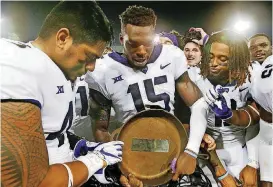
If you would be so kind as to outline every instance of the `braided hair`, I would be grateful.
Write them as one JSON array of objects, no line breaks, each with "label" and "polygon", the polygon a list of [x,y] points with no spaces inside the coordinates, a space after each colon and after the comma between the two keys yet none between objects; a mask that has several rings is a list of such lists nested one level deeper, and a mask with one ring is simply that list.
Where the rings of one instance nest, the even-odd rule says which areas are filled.
[{"label": "braided hair", "polygon": [[229,68],[229,83],[233,82],[234,80],[236,83],[236,87],[240,86],[241,85],[245,82],[247,77],[250,79],[249,66],[251,65],[250,56],[250,55],[247,44],[247,40],[242,36],[241,35],[230,30],[225,30],[214,33],[213,33],[204,47],[204,52],[201,65],[200,64],[201,74],[204,78],[207,78],[209,74],[210,55],[211,45],[216,42],[225,44],[230,47],[229,48],[229,58],[228,62]]}]

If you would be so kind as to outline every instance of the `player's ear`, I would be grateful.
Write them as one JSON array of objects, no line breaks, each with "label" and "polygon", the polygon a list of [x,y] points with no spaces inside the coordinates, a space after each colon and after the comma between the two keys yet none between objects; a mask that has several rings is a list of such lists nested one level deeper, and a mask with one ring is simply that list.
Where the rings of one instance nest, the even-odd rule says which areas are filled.
[{"label": "player's ear", "polygon": [[123,45],[124,38],[121,32],[119,35],[120,44],[121,43]]},{"label": "player's ear", "polygon": [[69,29],[65,28],[62,28],[57,32],[56,37],[56,44],[58,48],[62,50],[66,50],[71,47],[72,43],[73,43],[73,39],[71,35],[70,34],[70,33]]}]

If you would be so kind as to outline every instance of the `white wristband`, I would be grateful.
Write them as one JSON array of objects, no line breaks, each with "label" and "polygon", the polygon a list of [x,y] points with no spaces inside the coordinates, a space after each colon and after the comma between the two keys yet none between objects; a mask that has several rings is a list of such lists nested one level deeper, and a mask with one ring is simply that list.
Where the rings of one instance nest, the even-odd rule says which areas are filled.
[{"label": "white wristband", "polygon": [[67,169],[68,175],[68,187],[73,187],[73,175],[70,168],[69,169],[69,165],[68,167],[67,165],[63,163],[62,165]]},{"label": "white wristband", "polygon": [[96,154],[92,152],[88,152],[88,154],[87,155],[78,157],[76,160],[80,161],[84,163],[88,169],[88,176],[87,180],[96,172],[103,167],[103,159],[101,158]]},{"label": "white wristband", "polygon": [[225,174],[219,177],[218,178],[219,181],[223,180],[224,178],[228,176],[229,173],[227,171]]},{"label": "white wristband", "polygon": [[184,152],[187,153],[193,157],[196,158],[199,156],[194,152],[188,149],[185,149]]},{"label": "white wristband", "polygon": [[248,128],[251,124],[252,120],[251,116],[247,110],[245,109],[239,109],[237,110],[242,110],[246,112],[247,113],[249,118],[249,122],[247,126],[244,128]]}]

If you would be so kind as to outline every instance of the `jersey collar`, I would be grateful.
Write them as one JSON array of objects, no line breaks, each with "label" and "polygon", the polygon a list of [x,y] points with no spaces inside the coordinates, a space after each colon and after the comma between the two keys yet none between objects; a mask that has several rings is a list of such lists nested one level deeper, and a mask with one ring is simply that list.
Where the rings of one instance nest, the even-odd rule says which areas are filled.
[{"label": "jersey collar", "polygon": [[[127,58],[123,56],[122,57],[122,53],[115,52],[111,52],[113,53],[108,54],[109,57],[118,62],[126,66],[131,67],[128,62]],[[149,59],[147,64],[155,62],[161,53],[162,49],[162,45],[160,44],[155,46],[150,58],[151,59]]]}]

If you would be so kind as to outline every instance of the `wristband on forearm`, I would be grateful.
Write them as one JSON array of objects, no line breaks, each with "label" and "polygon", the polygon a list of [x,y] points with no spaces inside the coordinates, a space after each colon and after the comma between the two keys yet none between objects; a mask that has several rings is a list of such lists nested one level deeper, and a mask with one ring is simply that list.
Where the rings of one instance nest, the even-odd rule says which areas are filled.
[{"label": "wristband on forearm", "polygon": [[73,175],[70,168],[69,169],[69,165],[68,167],[67,165],[63,163],[62,165],[65,167],[68,173],[68,187],[73,187]]},{"label": "wristband on forearm", "polygon": [[223,180],[224,178],[228,176],[229,173],[227,171],[225,174],[219,177],[218,178],[219,181]]},{"label": "wristband on forearm", "polygon": [[197,158],[198,155],[193,151],[189,149],[186,148],[184,151],[184,152],[189,154],[190,155],[195,158]]}]

